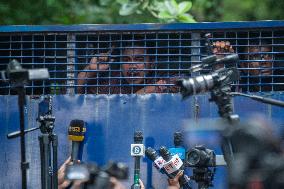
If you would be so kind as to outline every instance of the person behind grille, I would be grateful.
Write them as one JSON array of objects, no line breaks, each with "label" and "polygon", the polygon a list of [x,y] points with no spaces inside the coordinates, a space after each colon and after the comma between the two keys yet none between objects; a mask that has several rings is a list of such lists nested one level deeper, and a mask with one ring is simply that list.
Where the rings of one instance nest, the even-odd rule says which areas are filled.
[{"label": "person behind grille", "polygon": [[[273,75],[283,75],[279,69],[274,69],[278,66],[275,66],[273,60],[274,60],[271,47],[266,41],[262,41],[261,44],[257,41],[252,41],[249,46],[245,47],[240,54],[241,61],[239,67],[241,71],[240,88],[235,90],[243,92],[250,91],[250,92],[263,91],[272,91],[272,85],[274,85],[273,90],[275,91],[284,90],[284,87],[276,84],[282,83],[281,78],[273,77]],[[213,43],[213,53],[218,55],[218,58],[222,58],[226,54],[234,53],[234,50],[228,41],[218,41]],[[217,65],[212,69],[218,69],[226,65]]]},{"label": "person behind grille", "polygon": [[175,80],[175,77],[169,78],[160,78],[159,73],[154,72],[154,64],[150,57],[147,53],[146,47],[138,46],[133,46],[131,47],[127,47],[123,49],[120,61],[120,66],[119,70],[112,70],[110,66],[112,65],[113,60],[108,53],[101,54],[97,57],[93,57],[90,62],[90,64],[85,67],[83,71],[78,74],[78,91],[79,93],[106,94],[130,94],[134,93],[138,94],[149,93],[177,92],[178,92],[178,88],[174,86],[165,86],[170,83],[173,84]]},{"label": "person behind grille", "polygon": [[265,91],[272,91],[270,90],[276,91],[283,90],[283,86],[277,84],[281,83],[281,77],[274,77],[277,75],[283,75],[280,69],[275,69],[278,67],[274,63],[274,57],[271,44],[266,41],[262,40],[263,41],[253,40],[255,41],[250,41],[249,45],[244,48],[242,59],[240,66],[242,72],[242,76],[239,84],[243,84],[242,89],[243,92],[248,91],[252,92]]}]

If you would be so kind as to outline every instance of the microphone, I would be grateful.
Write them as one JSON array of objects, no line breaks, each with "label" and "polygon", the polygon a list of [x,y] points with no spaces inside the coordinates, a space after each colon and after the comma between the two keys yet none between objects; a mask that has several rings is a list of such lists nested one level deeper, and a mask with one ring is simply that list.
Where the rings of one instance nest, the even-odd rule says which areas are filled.
[{"label": "microphone", "polygon": [[171,156],[170,151],[164,146],[163,145],[160,149],[160,153],[162,157],[166,162],[164,163],[163,167],[168,174],[173,174],[171,175],[176,176],[183,164],[182,160],[178,157],[178,155]]},{"label": "microphone", "polygon": [[72,142],[71,160],[72,161],[75,163],[76,162],[77,162],[79,154],[79,150],[81,142],[84,140],[84,136],[86,131],[85,122],[82,120],[72,120],[70,123],[70,125],[68,131],[68,137]]},{"label": "microphone", "polygon": [[183,142],[183,136],[181,132],[175,132],[174,135],[174,146],[176,147],[172,148],[169,148],[169,150],[172,156],[176,155],[177,154],[180,158],[180,159],[184,160],[185,158],[185,150]]},{"label": "microphone", "polygon": [[187,79],[182,79],[177,81],[176,84],[177,86],[181,87],[181,93],[183,97],[184,98],[189,97],[188,96],[206,92],[211,90],[217,87],[223,86],[233,83],[231,82],[236,81],[239,79],[239,75],[237,69],[235,68],[221,68],[210,74],[204,75],[202,75],[195,77]]},{"label": "microphone", "polygon": [[149,147],[145,150],[145,154],[152,162],[153,160],[154,166],[157,170],[163,174],[166,174],[170,179],[175,178],[172,175],[167,173],[163,167],[163,166],[166,162],[157,152],[157,151],[150,147]]},{"label": "microphone", "polygon": [[143,139],[143,135],[141,131],[136,131],[134,134],[134,144],[131,144],[131,156],[135,157],[134,158],[135,163],[134,166],[134,184],[130,187],[133,189],[140,189],[141,187],[139,182],[140,176],[140,160],[141,156],[144,156],[144,145],[142,143]]},{"label": "microphone", "polygon": [[[167,173],[168,174],[169,174],[173,177],[175,177],[182,169],[183,163],[182,161],[177,154],[173,156],[171,156],[170,151],[164,146],[163,145],[160,149],[160,153],[162,157],[166,162],[164,163],[163,167]],[[185,189],[191,189],[190,185],[189,184],[189,178],[183,173],[179,180],[180,185]]]}]

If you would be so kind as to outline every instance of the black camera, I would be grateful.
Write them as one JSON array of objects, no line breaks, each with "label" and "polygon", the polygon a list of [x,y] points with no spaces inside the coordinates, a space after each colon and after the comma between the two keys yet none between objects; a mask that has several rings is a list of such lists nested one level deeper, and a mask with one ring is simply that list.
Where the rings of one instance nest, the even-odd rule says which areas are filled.
[{"label": "black camera", "polygon": [[67,180],[74,181],[80,181],[84,183],[84,189],[111,189],[112,187],[110,180],[111,177],[115,177],[115,178],[123,180],[128,178],[128,172],[129,172],[128,168],[124,163],[109,162],[106,166],[100,167],[98,165],[94,164],[77,164],[71,165],[66,168],[66,173],[65,177]]},{"label": "black camera", "polygon": [[190,150],[186,153],[185,162],[185,166],[194,168],[192,170],[193,175],[189,177],[191,178],[190,179],[195,181],[198,185],[198,188],[202,188],[207,189],[205,188],[213,187],[213,182],[216,169],[216,156],[214,151],[206,148],[204,146],[200,145],[196,146]]},{"label": "black camera", "polygon": [[216,165],[216,155],[214,151],[209,149],[207,149],[203,146],[196,146],[190,150],[186,153],[185,164],[188,167],[215,167]]}]

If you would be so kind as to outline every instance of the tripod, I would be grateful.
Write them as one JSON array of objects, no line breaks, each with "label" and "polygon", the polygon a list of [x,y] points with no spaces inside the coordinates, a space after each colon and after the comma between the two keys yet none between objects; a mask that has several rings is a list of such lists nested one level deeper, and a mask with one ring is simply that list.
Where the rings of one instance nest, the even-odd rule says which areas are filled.
[{"label": "tripod", "polygon": [[[235,114],[233,114],[232,102],[232,98],[230,94],[231,90],[231,88],[230,84],[226,84],[224,85],[220,85],[222,86],[216,88],[211,91],[211,97],[210,101],[215,101],[215,102],[218,107],[218,111],[219,115],[231,125],[233,125],[239,122],[239,116]],[[228,165],[234,158],[233,153],[233,148],[232,143],[229,139],[225,138],[223,138],[222,145],[222,149],[224,156],[225,159]]]},{"label": "tripod", "polygon": [[49,78],[49,74],[47,69],[24,69],[18,61],[14,60],[13,60],[11,61],[10,61],[7,67],[6,71],[1,71],[1,78],[9,82],[13,88],[17,91],[18,97],[18,103],[20,118],[20,131],[18,131],[8,134],[7,137],[9,139],[14,138],[20,136],[21,146],[21,160],[22,182],[22,189],[26,189],[27,187],[27,169],[29,168],[29,164],[26,160],[25,137],[25,133],[36,129],[31,129],[25,130],[24,112],[24,108],[26,104],[25,91],[25,85],[27,85],[29,81],[36,80],[44,80]]},{"label": "tripod", "polygon": [[[57,189],[58,185],[57,170],[57,155],[58,139],[57,135],[53,133],[53,132],[55,117],[51,115],[52,108],[51,107],[51,97],[49,97],[49,105],[47,114],[43,115],[39,115],[38,120],[40,124],[39,128],[42,134],[38,137],[39,141],[40,148],[41,166],[41,181],[42,189]],[[52,148],[52,152],[51,154],[51,150]]]},{"label": "tripod", "polygon": [[25,189],[27,188],[27,169],[29,168],[29,164],[30,163],[26,162],[26,158],[25,139],[25,132],[24,113],[24,108],[26,104],[25,93],[25,89],[23,84],[22,86],[16,87],[16,88],[18,95],[18,103],[20,114],[20,132],[21,150],[21,162],[22,180],[22,188]]},{"label": "tripod", "polygon": [[194,167],[193,170],[193,176],[189,177],[193,180],[195,180],[195,183],[196,181],[198,185],[198,189],[206,189],[213,186],[212,180],[213,181],[216,168],[214,166],[213,171],[207,167]]},{"label": "tripod", "polygon": [[[21,136],[21,149],[23,149],[21,154],[22,162],[22,173],[23,177],[22,182],[22,188],[26,189],[26,169],[28,168],[28,164],[25,159],[25,147],[24,138],[22,142],[23,135],[21,133],[23,132],[24,134],[35,130],[40,129],[42,135],[39,136],[40,153],[41,161],[41,181],[42,189],[57,189],[58,185],[57,170],[57,155],[58,139],[57,135],[52,133],[54,126],[55,117],[51,115],[52,110],[51,101],[51,96],[47,99],[48,101],[48,111],[43,114],[44,115],[39,115],[37,120],[39,121],[40,125],[39,127],[29,129],[21,131],[14,132],[7,135],[7,138],[11,139],[16,137]],[[21,128],[23,123],[23,109],[25,102],[24,93],[20,93],[19,99]],[[51,153],[51,146],[52,148],[52,156]]]}]

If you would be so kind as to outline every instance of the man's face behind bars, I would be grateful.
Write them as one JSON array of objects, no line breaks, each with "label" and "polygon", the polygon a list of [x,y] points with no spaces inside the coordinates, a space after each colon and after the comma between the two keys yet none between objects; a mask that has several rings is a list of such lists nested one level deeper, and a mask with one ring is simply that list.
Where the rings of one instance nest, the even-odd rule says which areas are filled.
[{"label": "man's face behind bars", "polygon": [[250,62],[242,63],[240,67],[247,68],[250,70],[244,70],[245,73],[249,73],[249,75],[263,75],[268,76],[273,74],[272,66],[273,62],[273,59],[271,54],[265,52],[271,52],[271,48],[269,47],[261,46],[263,47],[250,47],[246,49],[246,52],[249,53],[249,54],[245,56],[245,59],[249,61]]},{"label": "man's face behind bars", "polygon": [[151,65],[149,57],[146,52],[146,49],[140,48],[128,48],[130,49],[125,49],[123,53],[122,64],[121,69],[122,67],[122,72],[125,79],[129,84],[139,84],[143,83],[147,73],[149,72],[150,65]]}]

